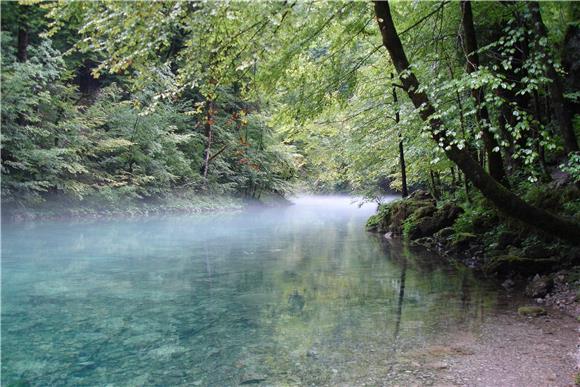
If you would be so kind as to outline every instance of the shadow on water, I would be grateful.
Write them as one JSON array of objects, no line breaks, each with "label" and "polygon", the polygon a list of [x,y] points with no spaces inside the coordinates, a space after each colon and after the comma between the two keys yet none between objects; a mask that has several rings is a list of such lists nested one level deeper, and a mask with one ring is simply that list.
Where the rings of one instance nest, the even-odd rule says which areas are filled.
[{"label": "shadow on water", "polygon": [[474,330],[483,317],[494,310],[497,296],[493,286],[474,279],[469,272],[453,270],[436,264],[437,260],[364,232],[364,222],[374,212],[375,205],[356,206],[348,197],[299,197],[293,206],[229,214],[108,221],[78,224],[59,222],[4,226],[2,240],[2,384],[61,385],[198,385],[273,384],[330,384],[338,382],[357,384],[369,372],[385,374],[405,351],[424,346],[441,335],[460,327]]}]

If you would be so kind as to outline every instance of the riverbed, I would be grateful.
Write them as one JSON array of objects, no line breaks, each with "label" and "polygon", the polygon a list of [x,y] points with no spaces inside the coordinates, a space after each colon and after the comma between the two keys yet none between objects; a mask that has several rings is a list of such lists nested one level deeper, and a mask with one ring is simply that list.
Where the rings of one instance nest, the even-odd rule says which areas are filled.
[{"label": "riverbed", "polygon": [[[278,385],[361,385],[368,382],[388,383],[394,372],[403,372],[411,354],[434,345],[458,331],[478,335],[485,320],[505,307],[505,296],[495,282],[476,279],[470,271],[453,269],[428,254],[414,251],[364,231],[364,222],[377,209],[375,204],[360,205],[354,198],[306,196],[292,199],[294,204],[287,207],[250,209],[235,213],[228,213],[85,222],[51,222],[2,225],[2,384],[43,385],[228,385],[251,384]],[[416,374],[415,383],[430,383],[428,374]]]}]

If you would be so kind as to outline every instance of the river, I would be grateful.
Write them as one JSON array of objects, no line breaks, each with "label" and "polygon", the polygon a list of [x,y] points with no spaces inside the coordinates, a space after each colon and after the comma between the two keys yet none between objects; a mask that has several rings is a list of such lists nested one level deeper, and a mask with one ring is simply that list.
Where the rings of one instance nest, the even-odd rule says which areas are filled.
[{"label": "river", "polygon": [[370,204],[360,207],[349,197],[306,197],[293,198],[293,206],[228,213],[84,222],[46,222],[2,225],[2,384],[37,385],[236,385],[240,384],[307,385],[361,384],[370,377],[382,379],[409,353],[459,329],[476,330],[482,318],[496,308],[498,293],[494,285],[476,280],[469,271],[452,269],[430,256],[413,251],[364,231],[364,223],[377,206]]}]

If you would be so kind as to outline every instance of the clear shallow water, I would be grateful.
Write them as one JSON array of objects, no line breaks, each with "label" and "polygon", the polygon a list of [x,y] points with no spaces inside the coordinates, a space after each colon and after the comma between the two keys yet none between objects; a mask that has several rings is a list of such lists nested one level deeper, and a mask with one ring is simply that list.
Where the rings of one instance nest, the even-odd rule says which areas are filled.
[{"label": "clear shallow water", "polygon": [[2,384],[41,385],[230,385],[261,383],[272,385],[359,383],[369,374],[385,375],[406,351],[423,347],[447,332],[460,328],[475,329],[485,314],[493,310],[496,298],[494,288],[474,280],[468,272],[458,272],[432,264],[433,260],[364,232],[364,222],[375,210],[374,204],[359,208],[346,197],[305,197],[296,199],[295,206],[228,214],[82,223],[58,222],[2,226]]}]

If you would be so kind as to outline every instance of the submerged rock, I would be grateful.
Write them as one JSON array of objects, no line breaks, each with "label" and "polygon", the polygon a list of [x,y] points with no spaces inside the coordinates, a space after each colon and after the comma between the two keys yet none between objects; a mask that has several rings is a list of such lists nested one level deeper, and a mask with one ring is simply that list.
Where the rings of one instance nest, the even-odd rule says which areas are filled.
[{"label": "submerged rock", "polygon": [[518,314],[522,316],[531,317],[536,317],[544,315],[548,314],[547,313],[544,308],[537,306],[524,306],[518,308]]},{"label": "submerged rock", "polygon": [[295,291],[289,296],[288,302],[289,306],[291,312],[296,313],[298,313],[302,311],[304,307],[305,303],[305,299],[303,295],[299,294],[297,290],[293,290]]},{"label": "submerged rock", "polygon": [[313,348],[309,350],[306,355],[311,358],[316,359],[317,359],[319,355],[317,350],[315,349],[317,348]]}]

